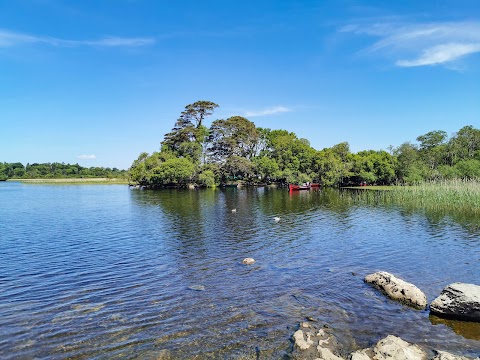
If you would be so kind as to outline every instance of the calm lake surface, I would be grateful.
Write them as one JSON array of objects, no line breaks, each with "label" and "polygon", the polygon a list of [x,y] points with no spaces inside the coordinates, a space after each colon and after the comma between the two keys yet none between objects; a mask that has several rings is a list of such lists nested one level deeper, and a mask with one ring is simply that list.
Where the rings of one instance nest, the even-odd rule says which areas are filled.
[{"label": "calm lake surface", "polygon": [[[262,188],[254,189],[144,191],[120,185],[35,185],[8,182],[0,184],[0,358],[5,359],[116,359],[155,359],[166,349],[178,359],[227,359],[244,358],[279,359],[287,354],[295,326],[309,316],[329,325],[347,352],[366,347],[390,333],[429,347],[471,356],[480,355],[480,324],[447,321],[430,317],[427,311],[417,311],[393,302],[363,282],[364,275],[379,270],[388,271],[416,285],[426,293],[429,302],[439,295],[444,286],[456,281],[480,284],[480,220],[466,216],[446,217],[440,214],[423,214],[390,207],[345,205],[336,191],[301,192],[290,195],[286,190]],[[255,257],[256,263],[250,266],[240,264],[244,257]],[[272,221],[275,216],[282,217],[279,223]]]}]

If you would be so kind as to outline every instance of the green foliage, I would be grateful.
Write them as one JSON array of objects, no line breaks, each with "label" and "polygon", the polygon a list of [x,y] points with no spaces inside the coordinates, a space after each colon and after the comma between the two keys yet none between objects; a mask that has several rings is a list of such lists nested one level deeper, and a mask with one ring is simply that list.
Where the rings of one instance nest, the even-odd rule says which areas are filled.
[{"label": "green foliage", "polygon": [[462,160],[455,164],[454,168],[456,173],[457,177],[465,179],[480,179],[480,160],[472,159],[468,159],[470,160]]},{"label": "green foliage", "polygon": [[255,166],[257,175],[262,182],[269,182],[277,180],[281,176],[279,167],[275,159],[270,158],[265,156],[257,156],[252,161]]},{"label": "green foliage", "polygon": [[215,175],[213,171],[209,170],[204,170],[206,171],[201,172],[198,177],[198,181],[199,185],[207,187],[215,187],[216,185]]},{"label": "green foliage", "polygon": [[448,144],[448,153],[451,159],[451,165],[455,165],[458,161],[470,159],[475,159],[480,160],[480,129],[476,129],[472,126],[465,126],[458,131],[450,140]]},{"label": "green foliage", "polygon": [[177,153],[177,156],[182,157],[188,158],[190,161],[195,163],[199,161],[202,153],[202,146],[200,143],[196,142],[184,142],[179,145]]},{"label": "green foliage", "polygon": [[253,163],[248,159],[243,157],[237,156],[232,156],[227,159],[225,163],[222,167],[223,174],[225,179],[247,179],[253,177],[255,174],[255,167]]},{"label": "green foliage", "polygon": [[204,164],[199,168],[199,172],[201,173],[207,171],[211,171],[214,175],[215,184],[217,185],[220,184],[222,176],[222,170],[219,165],[220,164],[212,163],[206,163],[208,164]]},{"label": "green foliage", "polygon": [[185,151],[191,159],[195,162],[200,160],[201,150],[201,146],[194,146],[189,143],[194,143],[203,144],[208,135],[206,128],[202,124],[205,117],[212,115],[214,110],[218,105],[209,101],[198,101],[194,103],[187,105],[176,122],[171,132],[165,135],[161,146],[172,152],[177,153],[178,156],[184,156]]},{"label": "green foliage", "polygon": [[210,130],[209,141],[211,145],[209,150],[211,158],[217,162],[223,162],[232,156],[243,157],[250,160],[255,154],[257,144],[259,140],[259,133],[254,124],[245,118],[240,116],[234,116],[224,120],[217,120],[212,123]]},{"label": "green foliage", "polygon": [[205,117],[212,115],[214,110],[218,107],[218,104],[214,103],[210,101],[198,101],[194,103],[187,105],[181,115],[181,118],[185,121],[190,122],[194,121],[196,128],[200,128]]},{"label": "green foliage", "polygon": [[310,176],[304,173],[298,172],[285,172],[284,175],[287,183],[299,184],[303,184],[309,182],[312,180]]},{"label": "green foliage", "polygon": [[154,168],[150,177],[150,181],[153,186],[176,185],[184,185],[190,182],[195,172],[195,167],[192,162],[185,158],[173,158],[162,162],[159,166]]},{"label": "green foliage", "polygon": [[[344,183],[352,174],[351,170],[353,166],[349,160],[349,154],[345,152],[346,146],[342,144],[340,147],[336,147],[324,149],[316,154],[314,165],[319,178],[322,184],[326,186],[338,186]],[[341,160],[344,156],[345,161]]]},{"label": "green foliage", "polygon": [[53,163],[41,163],[27,164],[25,167],[22,163],[16,162],[18,163],[0,163],[0,179],[4,180],[13,178],[22,179],[75,178],[125,178],[128,173],[124,170],[120,170],[116,168],[110,169],[112,168],[95,167],[85,168],[77,164]]},{"label": "green foliage", "polygon": [[279,171],[275,170],[274,176],[277,181],[291,183],[289,182],[298,183],[309,182],[317,177],[313,165],[314,159],[317,151],[312,148],[306,139],[298,139],[295,134],[284,130],[268,130],[263,132],[265,143],[264,149],[261,154],[274,160]]},{"label": "green foliage", "polygon": [[418,144],[405,143],[396,148],[390,147],[390,152],[369,150],[352,153],[346,141],[320,151],[314,150],[307,139],[299,139],[293,132],[260,128],[244,117],[238,116],[213,121],[208,129],[203,122],[219,105],[208,101],[198,101],[186,106],[170,133],[165,135],[160,153],[142,154],[130,167],[130,180],[141,185],[155,187],[174,184],[181,186],[194,179],[200,186],[211,186],[240,179],[249,183],[264,182],[296,183],[319,182],[326,186],[354,185],[361,183],[384,185],[399,183],[404,184],[415,184],[428,180],[463,178],[478,178],[480,174],[480,131],[472,126],[465,126],[449,139],[444,131],[436,130],[417,137]]},{"label": "green foliage", "polygon": [[367,151],[362,151],[352,156],[353,161],[352,166],[353,175],[351,178],[352,182],[356,183],[361,182],[365,182],[369,184],[390,184],[395,181],[395,169],[396,161],[394,156],[384,151],[376,151],[371,150]]},{"label": "green foliage", "polygon": [[419,148],[419,156],[423,161],[431,170],[435,170],[438,166],[446,161],[446,146],[447,133],[443,131],[431,131],[424,135],[417,137],[417,139],[420,143]]}]

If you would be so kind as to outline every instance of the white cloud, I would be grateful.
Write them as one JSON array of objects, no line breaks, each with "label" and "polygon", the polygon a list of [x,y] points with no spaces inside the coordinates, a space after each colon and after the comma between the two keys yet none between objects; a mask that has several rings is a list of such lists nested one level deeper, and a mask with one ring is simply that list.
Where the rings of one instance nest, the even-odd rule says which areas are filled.
[{"label": "white cloud", "polygon": [[409,24],[403,23],[378,23],[367,25],[350,24],[344,27],[339,31],[361,35],[365,35],[380,38],[370,46],[359,52],[365,54],[381,54],[394,60],[395,65],[402,67],[407,67],[448,64],[468,55],[480,52],[480,22],[443,22],[441,23]]},{"label": "white cloud", "polygon": [[99,40],[93,41],[84,41],[83,43],[87,45],[91,45],[108,46],[112,47],[121,46],[125,46],[134,47],[141,46],[150,45],[155,43],[155,39],[151,38],[130,38],[110,37],[106,37]]},{"label": "white cloud", "polygon": [[244,116],[251,117],[262,116],[288,112],[292,111],[292,110],[286,107],[282,106],[274,106],[276,107],[272,107],[257,111],[247,111]]},{"label": "white cloud", "polygon": [[89,46],[112,47],[136,47],[154,44],[156,39],[150,37],[142,38],[105,37],[94,40],[71,40],[45,36],[39,36],[15,32],[10,31],[8,30],[0,29],[0,47],[10,47],[25,44],[44,44],[52,46],[61,47]]},{"label": "white cloud", "polygon": [[404,67],[409,67],[429,65],[435,65],[450,62],[464,56],[478,52],[480,52],[480,43],[468,44],[463,44],[452,43],[448,44],[444,44],[432,47],[424,50],[421,56],[414,60],[400,60],[396,62],[396,65]]},{"label": "white cloud", "polygon": [[78,154],[77,159],[86,160],[92,160],[96,159],[96,155],[90,154],[92,155],[79,155]]}]

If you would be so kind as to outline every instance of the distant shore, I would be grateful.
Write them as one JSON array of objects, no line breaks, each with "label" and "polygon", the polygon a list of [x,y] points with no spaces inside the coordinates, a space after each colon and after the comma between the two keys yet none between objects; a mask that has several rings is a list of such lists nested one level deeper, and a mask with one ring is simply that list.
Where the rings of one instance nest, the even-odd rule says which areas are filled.
[{"label": "distant shore", "polygon": [[36,184],[125,184],[125,185],[129,184],[128,179],[114,178],[52,178],[48,179],[44,178],[38,179],[8,179],[7,182],[18,182]]}]

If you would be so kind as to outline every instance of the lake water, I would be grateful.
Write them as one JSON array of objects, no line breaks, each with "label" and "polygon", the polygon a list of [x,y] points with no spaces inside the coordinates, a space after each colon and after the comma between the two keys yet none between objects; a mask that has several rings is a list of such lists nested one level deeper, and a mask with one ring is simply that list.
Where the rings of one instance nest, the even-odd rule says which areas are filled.
[{"label": "lake water", "polygon": [[[120,185],[35,185],[8,182],[0,184],[0,358],[5,359],[107,359],[155,359],[167,350],[177,359],[280,359],[288,353],[295,326],[309,316],[329,325],[346,351],[367,347],[390,333],[412,342],[469,356],[480,355],[480,324],[447,321],[429,317],[428,311],[418,311],[393,302],[363,282],[364,275],[379,270],[388,271],[416,285],[426,293],[430,303],[447,284],[457,281],[480,284],[480,222],[475,218],[426,215],[395,208],[345,205],[335,191],[324,190],[289,194],[286,190],[262,188],[254,189],[144,191]],[[250,266],[240,264],[244,257],[253,257],[257,262]],[[277,224],[272,220],[275,216],[282,218]]]}]

